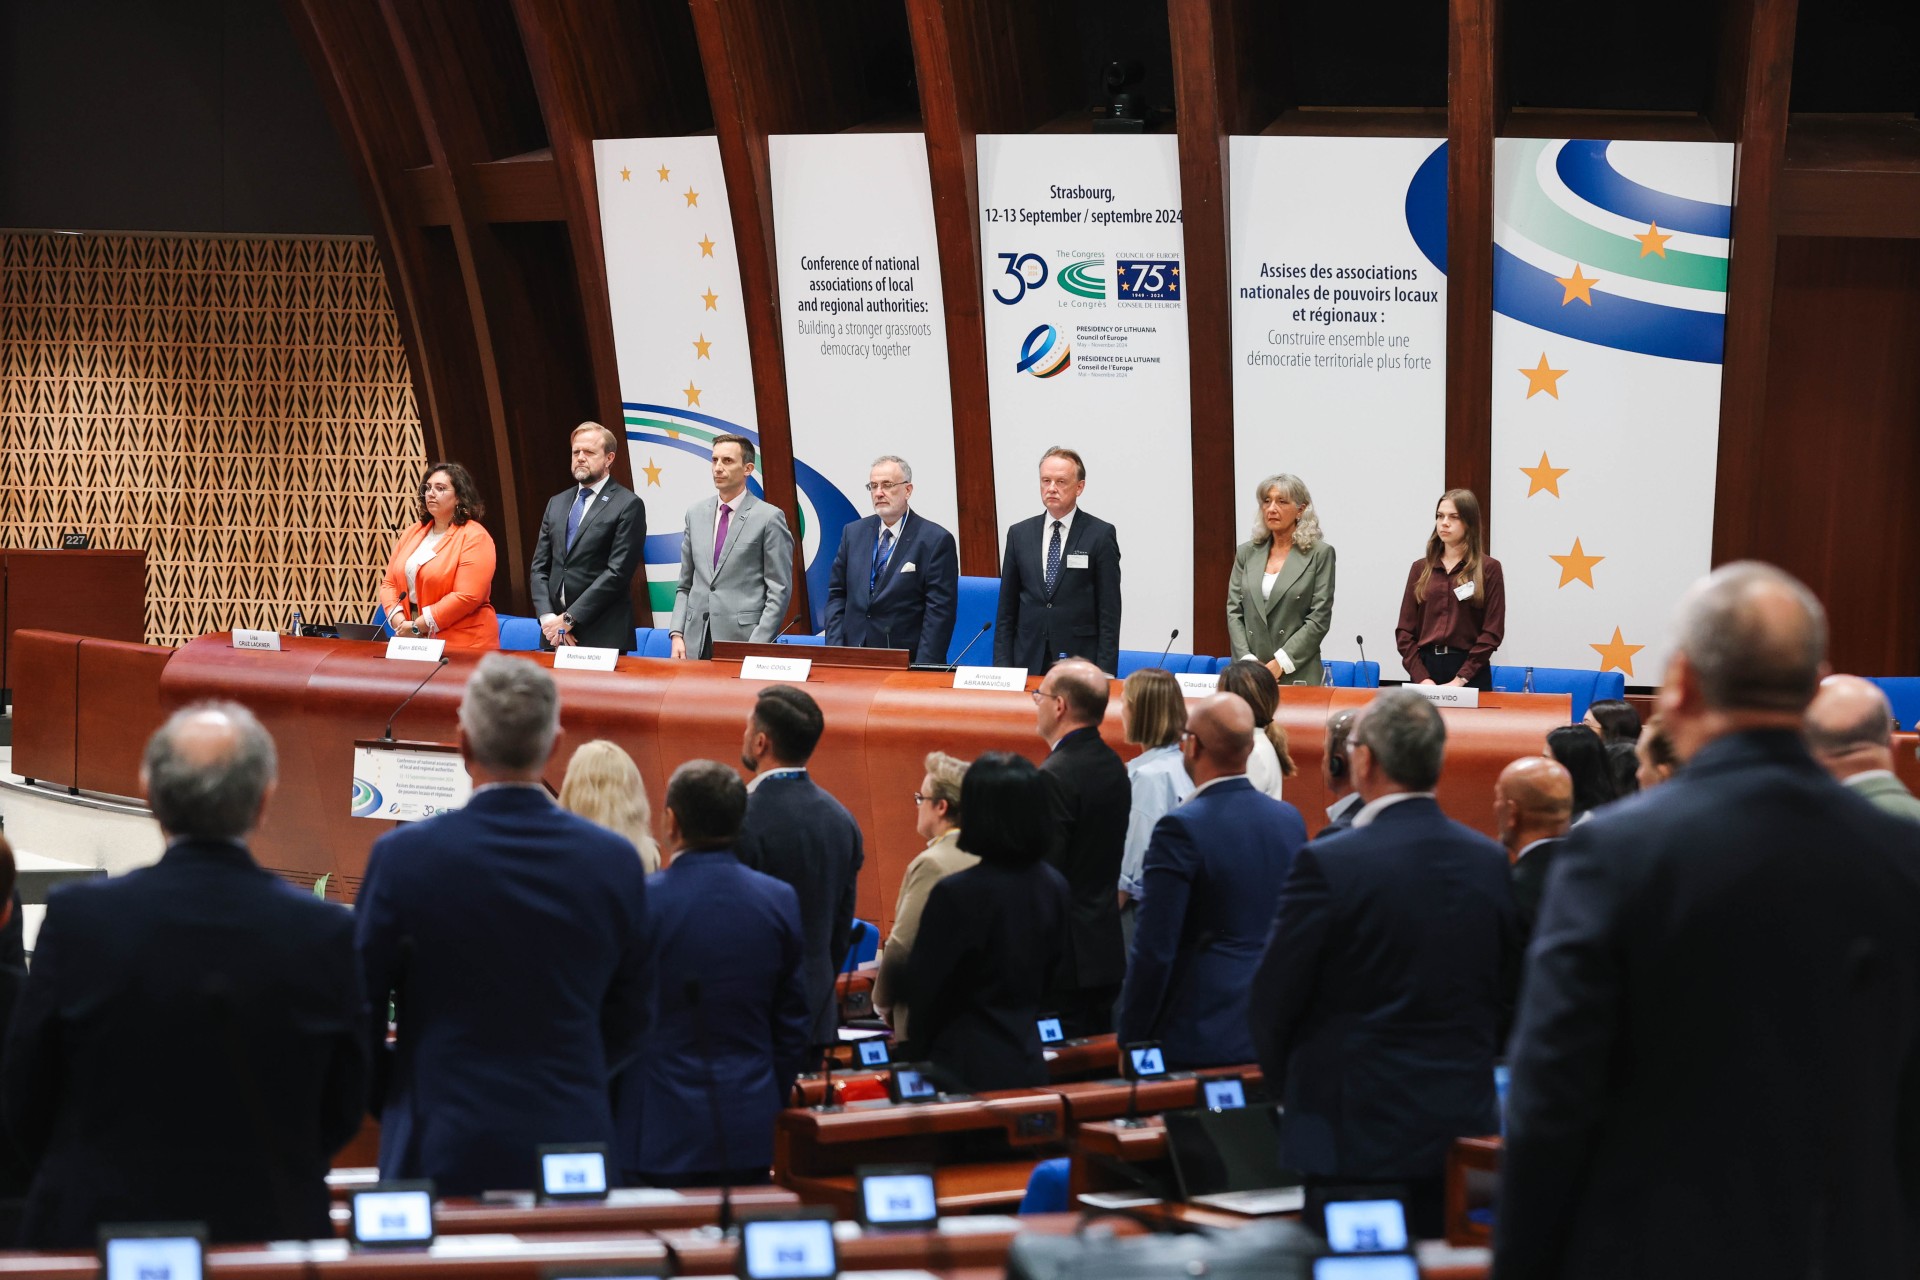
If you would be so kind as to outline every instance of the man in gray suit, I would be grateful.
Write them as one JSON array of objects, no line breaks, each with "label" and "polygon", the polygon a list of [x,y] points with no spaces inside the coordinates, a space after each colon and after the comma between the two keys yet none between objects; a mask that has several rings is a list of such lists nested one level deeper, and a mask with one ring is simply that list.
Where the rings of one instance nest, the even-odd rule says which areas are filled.
[{"label": "man in gray suit", "polygon": [[1895,774],[1892,735],[1895,723],[1885,692],[1868,680],[1852,675],[1826,676],[1805,715],[1804,731],[1813,756],[1831,776],[1881,809],[1904,818],[1920,820],[1920,802]]},{"label": "man in gray suit", "polygon": [[687,512],[680,574],[671,626],[671,657],[711,657],[713,640],[769,642],[777,635],[791,592],[793,540],[782,510],[753,496],[746,483],[756,466],[753,442],[737,434],[722,434],[712,440],[712,474],[717,495],[693,505]]}]

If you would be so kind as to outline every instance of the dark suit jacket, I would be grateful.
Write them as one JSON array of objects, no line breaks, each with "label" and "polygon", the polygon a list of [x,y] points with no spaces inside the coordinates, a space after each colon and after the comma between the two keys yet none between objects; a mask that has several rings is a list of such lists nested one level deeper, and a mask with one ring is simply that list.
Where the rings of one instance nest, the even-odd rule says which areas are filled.
[{"label": "dark suit jacket", "polygon": [[[354,914],[372,1018],[366,1030],[376,1058],[376,1110],[382,1120],[380,1166],[383,1178],[432,1178],[443,1195],[535,1186],[535,1146],[549,1143],[614,1142],[609,1079],[641,1046],[649,979],[643,866],[629,841],[559,808],[538,788],[502,787],[476,792],[465,808],[392,830],[374,843]],[[386,1048],[386,1012],[390,993],[398,1010],[396,1045]]]},{"label": "dark suit jacket", "polygon": [[261,867],[235,842],[186,840],[174,844],[154,867],[55,890],[37,939],[34,968],[16,1011],[4,1063],[4,1108],[11,1131],[36,1169],[22,1230],[24,1243],[39,1248],[92,1248],[102,1222],[204,1221],[218,1242],[331,1236],[326,1171],[361,1123],[367,1087],[364,1005],[348,912],[291,887]]},{"label": "dark suit jacket", "polygon": [[655,974],[660,974],[645,1051],[626,1069],[617,1085],[618,1160],[634,1181],[671,1184],[675,1176],[767,1168],[773,1161],[773,1124],[810,1049],[810,1017],[801,974],[803,942],[798,901],[790,886],[744,867],[729,850],[684,851],[648,882],[648,918]]},{"label": "dark suit jacket", "polygon": [[945,664],[952,635],[957,598],[958,564],[955,540],[949,531],[909,510],[899,539],[875,588],[869,586],[881,523],[878,514],[845,526],[832,569],[825,627],[826,644],[908,649],[914,663]]},{"label": "dark suit jacket", "polygon": [[1432,798],[1415,798],[1384,809],[1371,824],[1307,845],[1296,856],[1252,991],[1252,1035],[1269,1089],[1284,1101],[1281,1164],[1310,1175],[1366,1180],[1439,1178],[1454,1137],[1498,1132],[1493,1069],[1517,971],[1518,929],[1504,848],[1444,816]]},{"label": "dark suit jacket", "polygon": [[838,1014],[832,991],[850,944],[859,872],[864,860],[862,833],[851,813],[805,773],[769,777],[751,792],[736,849],[743,864],[791,885],[798,897],[805,947],[804,971],[813,1046],[827,1046],[837,1042]]},{"label": "dark suit jacket", "polygon": [[1512,864],[1511,872],[1514,900],[1521,924],[1523,945],[1531,937],[1538,915],[1550,868],[1565,842],[1564,837],[1536,842],[1524,851],[1524,856]]},{"label": "dark suit jacket", "polygon": [[1144,898],[1140,905],[1118,1022],[1120,1044],[1160,1040],[1170,1067],[1191,1068],[1250,1063],[1254,1052],[1248,1029],[1249,989],[1277,909],[1280,892],[1296,852],[1306,841],[1305,823],[1294,806],[1261,794],[1243,776],[1214,782],[1158,821],[1145,855]]},{"label": "dark suit jacket", "polygon": [[[1114,526],[1079,508],[1064,540],[1061,566],[1051,597],[1046,592],[1042,528],[1051,529],[1046,513],[1017,523],[1009,529],[1003,558],[994,637],[994,662],[1000,666],[1026,666],[1031,673],[1042,674],[1060,655],[1088,658],[1108,674],[1117,671],[1121,614],[1120,552]],[[1084,554],[1089,560],[1085,568],[1072,567],[1068,557]]]},{"label": "dark suit jacket", "polygon": [[1047,859],[1066,879],[1071,895],[1068,955],[1057,985],[1064,991],[1120,984],[1125,975],[1126,958],[1115,891],[1132,803],[1131,785],[1123,763],[1094,728],[1083,728],[1061,738],[1039,770],[1048,785],[1053,832]]},{"label": "dark suit jacket", "polygon": [[631,587],[634,574],[643,567],[647,524],[644,501],[610,477],[582,516],[572,547],[567,546],[566,524],[579,487],[571,487],[550,499],[541,523],[532,560],[530,585],[535,615],[567,613],[573,621],[572,634],[576,644],[627,651],[633,647],[635,626]]},{"label": "dark suit jacket", "polygon": [[1920,831],[1832,782],[1792,732],[1750,732],[1705,745],[1668,784],[1608,808],[1573,830],[1555,863],[1531,951],[1511,1061],[1504,1185],[1496,1233],[1496,1273],[1504,1277],[1908,1277],[1920,1266],[1920,861]]},{"label": "dark suit jacket", "polygon": [[1355,802],[1350,804],[1335,818],[1330,819],[1312,838],[1317,841],[1328,838],[1341,832],[1351,829],[1353,819],[1363,805],[1356,793],[1348,793],[1348,798]]},{"label": "dark suit jacket", "polygon": [[983,863],[939,880],[930,891],[907,967],[906,985],[912,1016],[912,1055],[933,1063],[946,1086],[974,1091],[1046,1085],[1049,1078],[1035,1023],[1046,1009],[1050,979],[1064,953],[1064,927],[1068,910],[1067,885],[1056,870],[1042,862],[1018,869]]}]

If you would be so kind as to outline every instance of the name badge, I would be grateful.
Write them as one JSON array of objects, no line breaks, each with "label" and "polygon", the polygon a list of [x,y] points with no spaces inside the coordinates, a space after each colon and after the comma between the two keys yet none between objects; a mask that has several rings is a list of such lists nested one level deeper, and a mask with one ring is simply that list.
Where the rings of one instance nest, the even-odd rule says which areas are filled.
[{"label": "name badge", "polygon": [[1189,699],[1209,696],[1218,691],[1218,676],[1200,673],[1175,673],[1176,679],[1183,695]]},{"label": "name badge", "polygon": [[1069,553],[1066,558],[1066,567],[1074,569],[1085,569],[1089,567],[1089,556],[1085,553]]},{"label": "name badge", "polygon": [[1474,585],[1470,582],[1458,585],[1453,589],[1453,593],[1458,600],[1465,601],[1470,599],[1474,592]]},{"label": "name badge", "polygon": [[559,646],[554,650],[554,669],[609,671],[616,670],[619,651],[613,648],[581,646]]},{"label": "name badge", "polygon": [[759,680],[789,682],[804,682],[808,680],[813,659],[807,658],[793,658],[770,656],[750,656],[743,660],[739,678],[745,680]]},{"label": "name badge", "polygon": [[404,638],[396,636],[389,641],[385,654],[386,659],[434,662],[439,660],[445,647],[445,640],[438,638]]},{"label": "name badge", "polygon": [[1408,684],[1403,687],[1425,698],[1438,707],[1463,708],[1478,708],[1480,692],[1476,687]]},{"label": "name badge", "polygon": [[955,670],[952,688],[963,689],[1016,692],[1024,692],[1028,673],[1026,668],[1010,667],[962,666]]},{"label": "name badge", "polygon": [[231,634],[231,648],[259,651],[282,651],[281,638],[277,631],[252,629],[234,629]]}]

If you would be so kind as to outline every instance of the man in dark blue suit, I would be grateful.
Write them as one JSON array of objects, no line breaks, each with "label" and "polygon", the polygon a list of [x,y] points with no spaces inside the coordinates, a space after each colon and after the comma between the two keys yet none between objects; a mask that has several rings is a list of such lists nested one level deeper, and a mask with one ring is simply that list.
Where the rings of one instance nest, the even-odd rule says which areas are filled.
[{"label": "man in dark blue suit", "polygon": [[1387,690],[1361,711],[1347,749],[1363,805],[1351,830],[1307,845],[1295,858],[1251,996],[1252,1033],[1267,1084],[1285,1103],[1280,1162],[1314,1182],[1399,1184],[1412,1192],[1413,1227],[1423,1236],[1441,1233],[1444,1160],[1455,1137],[1498,1132],[1493,1065],[1501,1050],[1519,959],[1519,931],[1505,851],[1492,840],[1444,816],[1432,795],[1441,770],[1446,730],[1435,707],[1411,690]]},{"label": "man in dark blue suit", "polygon": [[864,860],[863,837],[857,822],[841,803],[812,780],[806,767],[824,731],[824,718],[810,694],[791,685],[769,685],[761,691],[747,723],[742,746],[742,763],[751,773],[746,812],[735,847],[743,864],[789,884],[797,894],[806,949],[804,969],[813,1046],[820,1048],[836,1044],[839,1018],[832,992],[850,944],[859,872]]},{"label": "man in dark blue suit", "polygon": [[994,631],[994,661],[997,666],[1024,666],[1033,674],[1042,674],[1062,656],[1086,658],[1109,675],[1117,671],[1121,614],[1120,552],[1114,526],[1076,507],[1087,481],[1084,463],[1076,452],[1055,446],[1044,454],[1039,469],[1044,514],[1015,523],[1008,529]]},{"label": "man in dark blue suit", "polygon": [[[373,846],[355,913],[372,1019],[366,1029],[376,1062],[374,1110],[381,1120],[380,1170],[384,1178],[431,1178],[443,1195],[534,1187],[537,1145],[614,1141],[609,1080],[638,1049],[646,1015],[649,976],[644,871],[631,842],[555,806],[539,780],[559,730],[557,686],[544,667],[496,654],[484,658],[469,679],[459,710],[461,754],[476,786],[467,806],[385,834]],[[395,1044],[386,1047],[389,999],[398,1013]]]},{"label": "man in dark blue suit", "polygon": [[774,1122],[811,1047],[810,1014],[802,978],[803,940],[798,899],[789,885],[744,867],[732,851],[748,803],[744,787],[734,771],[714,761],[692,761],[675,770],[664,799],[666,845],[673,853],[671,864],[649,881],[649,917],[655,972],[660,976],[646,1048],[618,1083],[619,1159],[630,1182],[669,1186],[765,1183],[772,1163]]},{"label": "man in dark blue suit", "polygon": [[1255,1053],[1248,1028],[1249,991],[1293,856],[1307,840],[1303,819],[1294,807],[1256,791],[1245,775],[1255,730],[1250,706],[1237,695],[1216,694],[1196,704],[1180,744],[1187,772],[1197,785],[1194,794],[1156,824],[1145,857],[1145,888],[1119,1013],[1119,1042],[1161,1041],[1169,1067],[1188,1069],[1252,1062]]},{"label": "man in dark blue suit", "polygon": [[90,1248],[103,1222],[199,1221],[221,1243],[331,1235],[326,1171],[361,1124],[367,1085],[364,1002],[348,913],[287,884],[255,863],[245,843],[271,794],[276,768],[273,740],[243,707],[215,702],[178,711],[148,742],[141,770],[150,805],[168,843],[158,865],[55,891],[38,937],[33,968],[16,1011],[5,1059],[3,1108],[11,1135],[34,1171],[20,1242],[35,1248]]},{"label": "man in dark blue suit", "polygon": [[1496,1228],[1495,1274],[1520,1280],[1536,1277],[1910,1277],[1920,1269],[1920,830],[1832,780],[1811,756],[1799,731],[1824,666],[1826,619],[1806,587],[1773,567],[1741,562],[1719,569],[1682,601],[1660,699],[1660,721],[1686,766],[1670,781],[1576,825],[1554,862],[1534,936],[1511,1058],[1503,1187]]},{"label": "man in dark blue suit", "polygon": [[958,564],[954,538],[949,531],[909,510],[913,473],[905,461],[889,454],[874,461],[867,486],[876,514],[845,526],[831,574],[825,631],[826,644],[906,649],[919,664],[945,664],[952,635],[957,598]]}]

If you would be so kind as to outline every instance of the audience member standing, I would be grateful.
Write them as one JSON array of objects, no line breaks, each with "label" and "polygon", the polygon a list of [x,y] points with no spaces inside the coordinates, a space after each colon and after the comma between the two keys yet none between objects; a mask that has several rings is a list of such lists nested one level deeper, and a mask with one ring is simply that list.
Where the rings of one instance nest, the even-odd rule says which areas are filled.
[{"label": "audience member standing", "polygon": [[1138,904],[1144,893],[1144,862],[1146,849],[1158,821],[1190,795],[1194,787],[1181,759],[1180,742],[1187,725],[1186,698],[1173,674],[1161,668],[1145,668],[1130,675],[1123,684],[1122,725],[1126,742],[1143,747],[1141,754],[1125,764],[1131,789],[1131,804],[1118,886],[1125,943],[1130,947]]},{"label": "audience member standing", "polygon": [[1269,1089],[1284,1100],[1281,1163],[1317,1182],[1402,1184],[1412,1190],[1413,1226],[1422,1237],[1441,1234],[1443,1165],[1454,1138],[1498,1131],[1493,1071],[1517,975],[1519,939],[1507,857],[1498,844],[1443,815],[1432,794],[1441,774],[1445,727],[1435,707],[1412,690],[1386,690],[1359,713],[1348,747],[1358,790],[1366,801],[1350,831],[1305,846],[1296,856],[1252,991],[1252,1035]]},{"label": "audience member standing", "polygon": [[1920,1001],[1920,831],[1844,789],[1815,764],[1799,735],[1825,656],[1826,618],[1809,590],[1774,567],[1746,562],[1721,567],[1683,598],[1660,699],[1661,719],[1687,767],[1670,782],[1575,829],[1562,853],[1536,930],[1514,1042],[1494,1274],[1510,1280],[1538,1277],[1907,1277],[1920,1259]]},{"label": "audience member standing", "polygon": [[1240,661],[1229,664],[1218,676],[1216,687],[1219,691],[1239,696],[1251,709],[1256,732],[1245,773],[1257,790],[1276,800],[1281,800],[1284,780],[1298,772],[1288,749],[1288,735],[1276,718],[1279,701],[1279,684],[1265,667],[1256,663]]},{"label": "audience member standing", "polygon": [[1573,793],[1573,822],[1583,822],[1591,812],[1618,798],[1613,778],[1613,772],[1600,736],[1582,724],[1557,726],[1547,734],[1546,756],[1559,762],[1567,771],[1572,781]]},{"label": "audience member standing", "polygon": [[1124,764],[1099,735],[1109,699],[1109,680],[1092,662],[1070,659],[1051,668],[1034,694],[1038,734],[1049,744],[1050,754],[1039,770],[1046,784],[1051,831],[1047,859],[1066,879],[1072,896],[1068,955],[1056,989],[1055,1008],[1069,1037],[1102,1034],[1112,1029],[1112,1008],[1124,976],[1126,962],[1115,889],[1121,865],[1131,805],[1131,788]]},{"label": "audience member standing", "polygon": [[[17,1238],[20,1216],[31,1172],[23,1160],[18,1145],[6,1130],[4,1118],[0,1116],[0,1241],[11,1242]],[[20,909],[17,885],[17,865],[10,843],[0,834],[0,910],[0,933],[19,922]],[[9,1025],[27,976],[23,962],[10,958],[0,945],[0,1038]],[[4,1066],[4,1053],[0,1053],[0,1071]]]},{"label": "audience member standing", "polygon": [[1920,820],[1920,802],[1895,774],[1892,735],[1895,724],[1889,702],[1880,687],[1855,675],[1833,675],[1824,679],[1805,716],[1805,733],[1814,757],[1830,775],[1883,810],[1903,818]]},{"label": "audience member standing", "polygon": [[1497,836],[1512,861],[1513,892],[1524,941],[1531,935],[1551,864],[1563,843],[1572,821],[1573,781],[1564,766],[1548,757],[1530,756],[1514,760],[1503,769],[1495,784],[1494,811]]},{"label": "audience member standing", "polygon": [[[540,780],[559,728],[557,688],[548,670],[529,662],[492,654],[473,670],[459,708],[460,752],[476,787],[466,807],[391,831],[374,843],[354,915],[372,1017],[368,1033],[376,1064],[374,1109],[381,1119],[380,1169],[384,1179],[430,1178],[444,1195],[536,1186],[535,1147],[548,1143],[613,1142],[609,1078],[639,1049],[648,993],[645,874],[631,842],[553,804]],[[387,1048],[389,1000],[397,1011],[394,1044]]]},{"label": "audience member standing", "polygon": [[1639,790],[1646,790],[1662,784],[1671,779],[1681,764],[1660,718],[1656,715],[1651,720],[1636,743],[1637,770],[1636,779]]},{"label": "audience member standing", "polygon": [[1328,822],[1313,838],[1322,839],[1350,828],[1354,817],[1365,802],[1353,786],[1352,771],[1347,751],[1351,730],[1358,713],[1356,709],[1343,709],[1332,714],[1327,720],[1322,765],[1323,784],[1332,801],[1325,809]]},{"label": "audience member standing", "polygon": [[245,842],[261,816],[276,779],[275,744],[251,714],[234,703],[208,703],[179,710],[149,739],[140,769],[150,807],[166,838],[166,852],[153,867],[55,890],[37,939],[33,971],[20,997],[5,1054],[3,1102],[7,1126],[34,1173],[22,1227],[22,1243],[35,1248],[93,1248],[102,1223],[198,1221],[220,1242],[331,1236],[326,1170],[362,1122],[368,1075],[362,991],[349,913],[290,886],[255,863]]},{"label": "audience member standing", "polygon": [[905,967],[917,934],[926,901],[933,886],[945,877],[978,864],[978,857],[959,848],[962,819],[961,793],[968,763],[935,751],[924,758],[925,775],[914,798],[917,833],[928,845],[909,863],[899,890],[892,931],[880,955],[872,999],[876,1013],[888,1022],[898,1039],[910,1040],[908,1009],[901,993]]},{"label": "audience member standing", "polygon": [[771,685],[761,689],[745,730],[740,761],[753,775],[746,785],[749,802],[736,847],[743,864],[791,885],[798,896],[806,948],[804,969],[814,1047],[836,1044],[839,1018],[833,991],[850,944],[859,872],[864,860],[862,833],[855,819],[839,801],[812,780],[806,767],[823,733],[824,719],[817,704],[804,690],[788,685]]},{"label": "audience member standing", "polygon": [[747,805],[745,787],[729,767],[702,759],[676,769],[664,799],[667,843],[675,851],[670,865],[648,883],[648,914],[656,987],[646,1046],[616,1083],[620,1162],[629,1182],[668,1186],[765,1183],[773,1157],[773,1125],[810,1050],[810,1017],[802,975],[804,942],[797,896],[789,885],[744,867],[732,851]]},{"label": "audience member standing", "polygon": [[1184,767],[1196,786],[1192,797],[1156,824],[1146,858],[1147,894],[1142,902],[1119,1014],[1120,1044],[1158,1040],[1170,1067],[1186,1069],[1250,1062],[1254,1055],[1248,1020],[1248,995],[1292,860],[1307,838],[1303,820],[1294,806],[1267,797],[1253,787],[1245,771],[1255,734],[1252,713],[1242,698],[1218,693],[1196,705],[1181,744]]},{"label": "audience member standing", "polygon": [[653,834],[651,809],[644,782],[634,761],[618,744],[600,738],[581,745],[571,756],[558,798],[561,807],[623,836],[633,843],[648,874],[659,870],[661,863],[659,845]]}]

